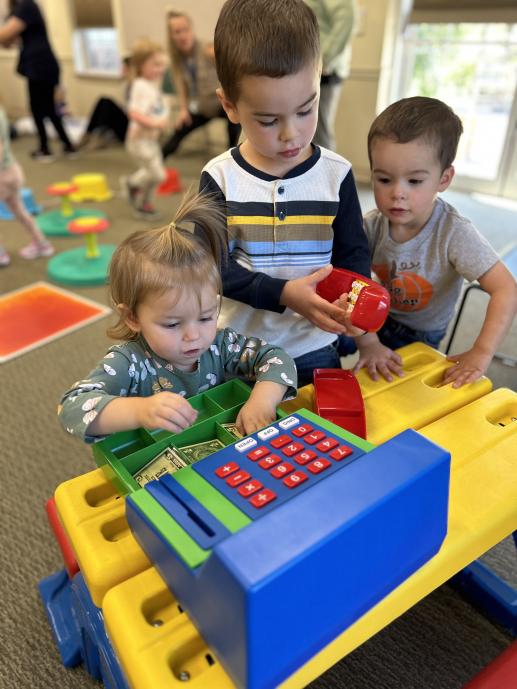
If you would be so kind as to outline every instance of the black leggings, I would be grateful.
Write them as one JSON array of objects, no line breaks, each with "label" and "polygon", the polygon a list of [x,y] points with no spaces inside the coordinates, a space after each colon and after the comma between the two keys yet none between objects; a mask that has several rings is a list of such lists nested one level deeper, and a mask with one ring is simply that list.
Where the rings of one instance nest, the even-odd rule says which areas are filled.
[{"label": "black leggings", "polygon": [[111,130],[121,142],[124,142],[128,125],[128,119],[127,115],[122,108],[109,98],[101,97],[97,102],[93,111],[86,131],[90,133],[96,129],[107,130]]},{"label": "black leggings", "polygon": [[57,114],[54,99],[54,94],[55,84],[50,82],[38,81],[28,79],[28,87],[30,107],[37,130],[40,142],[39,149],[44,152],[49,152],[48,141],[44,121],[48,117],[52,123],[61,141],[63,142],[65,149],[73,147],[63,127],[61,116]]},{"label": "black leggings", "polygon": [[[176,130],[162,147],[162,155],[164,159],[175,152],[183,139],[194,130],[205,125],[214,118],[205,116],[200,114],[191,114],[191,123]],[[234,124],[227,120],[227,126],[229,147],[235,146],[238,142],[240,134],[240,125]],[[222,109],[220,114],[216,116],[226,119],[226,115]]]}]

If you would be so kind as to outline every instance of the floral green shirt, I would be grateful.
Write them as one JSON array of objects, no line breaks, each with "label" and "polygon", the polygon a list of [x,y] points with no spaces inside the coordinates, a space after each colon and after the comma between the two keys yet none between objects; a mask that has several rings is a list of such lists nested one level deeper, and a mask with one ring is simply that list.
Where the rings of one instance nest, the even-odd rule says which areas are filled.
[{"label": "floral green shirt", "polygon": [[282,349],[257,338],[240,335],[230,328],[218,331],[215,341],[201,357],[195,370],[191,372],[175,369],[172,364],[154,354],[143,338],[112,346],[86,379],[78,381],[63,395],[58,410],[59,419],[66,431],[88,442],[96,442],[101,437],[88,435],[88,427],[104,407],[114,398],[131,396],[144,397],[163,391],[170,391],[188,398],[235,377],[251,381],[272,381],[288,386],[284,399],[290,399],[296,395],[297,376],[295,364],[290,356]]}]

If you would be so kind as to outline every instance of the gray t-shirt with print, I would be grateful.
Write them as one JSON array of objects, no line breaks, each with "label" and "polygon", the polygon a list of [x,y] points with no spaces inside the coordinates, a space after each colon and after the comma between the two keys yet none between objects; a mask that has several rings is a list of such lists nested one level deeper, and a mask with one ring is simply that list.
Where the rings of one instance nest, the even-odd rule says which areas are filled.
[{"label": "gray t-shirt with print", "polygon": [[452,316],[464,279],[471,281],[478,279],[499,261],[497,253],[468,219],[460,215],[456,209],[438,197],[430,218],[418,234],[407,242],[399,243],[391,239],[388,220],[376,208],[365,215],[364,224],[369,244],[372,262],[372,269],[390,293],[391,299],[390,317],[414,330],[433,331],[445,331]]},{"label": "gray t-shirt with print", "polygon": [[86,379],[78,381],[63,395],[58,410],[59,420],[66,431],[88,442],[98,441],[102,438],[88,435],[88,427],[105,406],[118,397],[146,397],[164,391],[169,391],[188,398],[235,377],[251,381],[272,381],[288,387],[283,399],[290,399],[296,395],[297,378],[296,367],[291,357],[282,349],[257,338],[240,335],[229,327],[218,331],[215,341],[201,357],[195,370],[191,372],[182,371],[158,356],[151,350],[143,338],[110,347],[105,356],[89,374]]}]

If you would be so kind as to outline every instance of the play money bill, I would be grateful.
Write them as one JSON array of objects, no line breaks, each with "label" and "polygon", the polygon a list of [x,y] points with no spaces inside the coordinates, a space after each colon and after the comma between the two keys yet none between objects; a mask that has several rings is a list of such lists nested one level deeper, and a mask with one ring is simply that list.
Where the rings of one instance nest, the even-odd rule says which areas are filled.
[{"label": "play money bill", "polygon": [[166,473],[172,473],[190,464],[190,462],[183,458],[172,449],[168,447],[132,476],[141,487],[153,480],[156,480]]},{"label": "play money bill", "polygon": [[236,438],[240,439],[244,437],[238,430],[236,424],[234,423],[224,423],[220,425]]},{"label": "play money bill", "polygon": [[219,439],[214,439],[212,440],[195,444],[184,446],[180,448],[182,454],[192,463],[196,462],[213,453],[225,447],[225,446]]}]

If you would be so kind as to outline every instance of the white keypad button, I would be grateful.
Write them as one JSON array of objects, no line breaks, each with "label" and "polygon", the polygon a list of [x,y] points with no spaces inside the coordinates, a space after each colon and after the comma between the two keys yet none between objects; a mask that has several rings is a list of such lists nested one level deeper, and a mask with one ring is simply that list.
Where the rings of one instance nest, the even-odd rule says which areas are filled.
[{"label": "white keypad button", "polygon": [[301,422],[300,421],[297,417],[291,416],[283,419],[278,423],[279,427],[285,430],[297,425]]},{"label": "white keypad button", "polygon": [[279,431],[276,427],[272,426],[269,427],[264,429],[258,432],[257,435],[261,440],[266,440],[275,436],[278,435]]},{"label": "white keypad button", "polygon": [[234,446],[236,450],[242,453],[257,445],[257,441],[252,437],[248,437],[236,443]]}]

